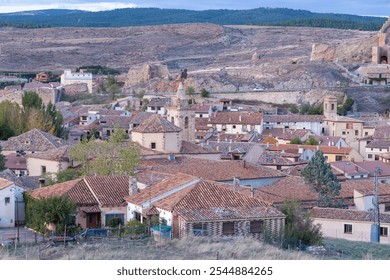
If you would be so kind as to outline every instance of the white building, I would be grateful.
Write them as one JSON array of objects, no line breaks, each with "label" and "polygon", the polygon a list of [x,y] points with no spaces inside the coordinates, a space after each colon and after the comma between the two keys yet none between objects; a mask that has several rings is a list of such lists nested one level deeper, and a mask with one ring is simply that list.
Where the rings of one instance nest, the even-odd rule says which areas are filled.
[{"label": "white building", "polygon": [[13,182],[2,178],[0,178],[0,228],[9,227],[14,227],[18,224],[24,223],[25,217],[24,205],[23,198],[23,192],[26,190],[22,187],[17,185]]},{"label": "white building", "polygon": [[89,94],[90,93],[92,93],[92,89],[93,85],[92,80],[92,73],[84,73],[83,71],[79,72],[73,72],[70,70],[65,70],[63,74],[61,76],[61,85],[81,84],[87,84]]}]

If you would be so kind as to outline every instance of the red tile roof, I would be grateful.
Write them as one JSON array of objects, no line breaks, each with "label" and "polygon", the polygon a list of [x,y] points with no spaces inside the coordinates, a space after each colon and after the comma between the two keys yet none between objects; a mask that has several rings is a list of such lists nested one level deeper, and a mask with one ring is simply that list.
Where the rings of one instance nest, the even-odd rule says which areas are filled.
[{"label": "red tile roof", "polygon": [[[304,181],[303,177],[295,176],[288,176],[268,186],[255,188],[255,197],[267,201],[280,205],[287,199],[290,199],[298,201],[309,206],[315,206],[317,203],[317,194],[313,191],[311,191]],[[341,186],[340,195],[336,198],[343,199],[347,205],[353,205],[354,190],[359,191],[363,195],[372,194],[373,190],[373,180],[353,180],[341,182]],[[379,192],[380,202],[382,203],[390,201],[390,185],[379,183]],[[241,187],[241,191],[246,194],[250,193],[250,188]]]},{"label": "red tile roof", "polygon": [[0,178],[0,190],[2,190],[8,187],[13,185],[15,183],[13,182],[3,178]]},{"label": "red tile roof", "polygon": [[161,133],[176,132],[180,132],[181,130],[182,129],[178,127],[164,118],[158,115],[154,114],[141,124],[132,130],[132,132],[147,133]]},{"label": "red tile roof", "polygon": [[126,205],[125,197],[129,196],[129,176],[92,176],[57,184],[50,186],[37,189],[31,192],[32,197],[39,198],[57,196],[65,196],[75,203],[81,205],[92,205],[97,204],[101,206],[121,206]]},{"label": "red tile roof", "polygon": [[217,112],[210,115],[208,123],[213,124],[233,124],[256,125],[260,125],[260,124],[262,120],[262,113],[248,112]]},{"label": "red tile roof", "polygon": [[[231,189],[232,187],[226,186],[213,182],[205,181],[201,181],[194,186],[191,190],[186,190],[181,199],[179,198],[175,203],[173,199],[170,203],[165,203],[173,206],[173,210],[179,214],[184,219],[188,222],[191,221],[202,221],[219,220],[269,218],[283,217],[285,215],[268,203],[252,197],[244,195]],[[165,209],[163,200],[156,204],[156,207],[159,207],[159,203],[164,205],[161,207]]]},{"label": "red tile roof", "polygon": [[301,148],[307,150],[320,150],[325,154],[343,154],[341,155],[350,154],[353,148],[349,147],[344,147],[326,146],[306,145],[286,144],[280,144],[278,145],[273,145],[269,147],[269,150],[273,151],[277,151],[286,150],[284,151],[290,150],[294,150],[298,151]]},{"label": "red tile roof", "polygon": [[188,174],[208,180],[217,181],[229,181],[236,177],[243,179],[272,178],[282,177],[285,175],[280,172],[263,166],[259,166],[246,162],[244,168],[244,162],[238,161],[211,160],[196,158],[178,157],[174,160],[162,159],[149,159],[141,161],[141,167],[147,168],[154,171],[171,174],[182,173]]},{"label": "red tile roof", "polygon": [[164,194],[165,193],[181,186],[184,184],[195,181],[197,177],[185,174],[177,174],[174,176],[170,176],[158,183],[153,185],[146,189],[141,190],[138,194],[126,197],[126,200],[131,203],[138,205],[145,203],[154,198]]},{"label": "red tile roof", "polygon": [[[332,208],[320,208],[314,207],[311,211],[312,218],[323,219],[339,220],[348,221],[360,221],[373,222],[373,211],[362,211],[346,209]],[[390,223],[390,214],[380,213],[380,221],[386,223]]]}]

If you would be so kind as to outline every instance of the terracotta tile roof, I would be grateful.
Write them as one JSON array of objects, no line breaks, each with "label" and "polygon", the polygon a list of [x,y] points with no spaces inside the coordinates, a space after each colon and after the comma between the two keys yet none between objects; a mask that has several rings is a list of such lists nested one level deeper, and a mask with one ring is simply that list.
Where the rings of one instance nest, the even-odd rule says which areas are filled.
[{"label": "terracotta tile roof", "polygon": [[[346,209],[332,208],[320,208],[314,207],[311,211],[312,218],[323,219],[339,220],[348,221],[360,221],[373,222],[373,211],[362,211]],[[380,213],[380,221],[384,223],[390,223],[390,214]]]},{"label": "terracotta tile roof", "polygon": [[385,149],[389,149],[390,147],[390,139],[374,139],[374,140],[370,142],[370,143],[366,145],[366,148],[374,148]]},{"label": "terracotta tile roof", "polygon": [[265,123],[269,122],[271,123],[275,123],[279,122],[283,123],[287,122],[291,123],[292,122],[322,122],[324,118],[322,115],[294,115],[290,114],[292,115],[267,115],[263,118]]},{"label": "terracotta tile roof", "polygon": [[270,144],[272,145],[278,143],[278,140],[271,136],[268,136],[260,141],[262,142],[260,143],[265,144]]},{"label": "terracotta tile roof", "polygon": [[352,149],[351,147],[344,147],[326,146],[306,145],[285,144],[280,144],[278,145],[273,145],[269,147],[270,152],[271,151],[280,151],[284,150],[286,152],[295,150],[297,151],[297,153],[300,148],[307,150],[313,150],[313,151],[318,149],[322,151],[325,154],[335,154],[348,155],[351,153]]},{"label": "terracotta tile roof", "polygon": [[207,104],[200,104],[196,105],[195,109],[195,113],[204,114],[208,114],[210,110],[210,107],[213,105]]},{"label": "terracotta tile roof", "polygon": [[208,149],[207,149],[201,145],[186,141],[182,141],[181,146],[180,153],[183,154],[213,154],[218,153],[220,152]]},{"label": "terracotta tile roof", "polygon": [[169,102],[169,98],[152,98],[147,105],[149,107],[165,107],[167,106]]},{"label": "terracotta tile roof", "polygon": [[215,112],[217,113],[212,113],[209,118],[208,123],[213,124],[234,124],[255,125],[260,125],[262,118],[262,113],[248,112]]},{"label": "terracotta tile roof", "polygon": [[208,123],[208,119],[206,118],[195,118],[195,127],[196,131],[204,130],[207,131],[212,127],[207,125]]},{"label": "terracotta tile roof", "polygon": [[[326,119],[327,121],[334,122],[345,122],[360,123],[364,123],[364,121],[354,118],[343,116],[336,116],[336,118],[328,119]],[[324,119],[325,121],[325,117]]]},{"label": "terracotta tile roof", "polygon": [[330,163],[333,169],[334,167],[338,172],[351,176],[359,174],[368,174],[369,172],[368,170],[360,166],[353,162],[347,161],[336,161],[338,162],[334,162]]},{"label": "terracotta tile roof", "polygon": [[[269,201],[275,204],[282,204],[287,199],[292,199],[308,205],[315,206],[317,203],[317,194],[309,189],[309,188],[305,183],[303,178],[298,176],[288,176],[268,186],[256,188],[255,193],[255,197],[267,201]],[[348,205],[353,205],[353,195],[355,189],[364,195],[373,193],[373,180],[349,180],[349,181],[341,182],[341,189],[338,198],[343,200]],[[390,201],[390,185],[380,183],[379,188],[380,202],[382,203]],[[242,192],[247,194],[251,193],[249,188],[242,187]]]},{"label": "terracotta tile roof", "polygon": [[204,148],[211,150],[216,151],[221,153],[221,159],[231,159],[231,153],[234,151],[239,151],[244,154],[248,153],[253,146],[257,144],[256,143],[250,142],[231,142],[233,143],[228,142],[208,141],[204,144]]},{"label": "terracotta tile roof", "polygon": [[197,180],[197,177],[185,174],[179,174],[179,173],[174,176],[167,177],[160,182],[140,191],[138,194],[126,197],[126,200],[131,203],[138,205],[140,205],[149,201],[154,198],[164,194],[179,187],[183,185]]},{"label": "terracotta tile roof", "polygon": [[380,161],[365,161],[363,162],[355,162],[355,164],[373,174],[373,173],[376,169],[378,166],[380,169],[380,173],[377,175],[380,177],[386,176],[390,176],[390,164]]},{"label": "terracotta tile roof", "polygon": [[134,125],[132,126],[137,126],[144,122],[150,117],[153,115],[155,115],[154,113],[142,112],[133,112],[131,115],[130,120],[130,124]]},{"label": "terracotta tile roof", "polygon": [[135,128],[134,127],[133,132],[146,133],[163,133],[176,132],[180,132],[181,128],[178,127],[164,118],[158,115],[154,114],[141,124]]},{"label": "terracotta tile roof", "polygon": [[97,113],[99,115],[104,117],[109,116],[119,116],[125,113],[127,111],[121,110],[104,109],[99,109]]},{"label": "terracotta tile roof", "polygon": [[293,129],[277,128],[274,128],[270,129],[266,129],[264,130],[262,135],[267,135],[280,139],[287,140],[291,140],[295,138],[302,138],[309,134],[311,134],[310,130],[302,129]]},{"label": "terracotta tile roof", "polygon": [[29,131],[18,136],[12,137],[7,140],[0,143],[3,151],[14,151],[21,150],[30,152],[35,151],[33,152],[46,151],[52,149],[57,148],[63,145],[62,143],[62,139],[54,136],[48,133],[41,131],[37,129],[33,129]]},{"label": "terracotta tile roof", "polygon": [[83,180],[81,179],[77,179],[65,182],[56,184],[51,186],[43,187],[34,190],[30,192],[30,195],[34,198],[38,198],[36,199],[43,198],[62,196],[66,195],[75,185],[81,181]]},{"label": "terracotta tile roof", "polygon": [[96,205],[94,205],[88,208],[83,210],[83,212],[88,213],[99,213],[101,212],[100,208]]},{"label": "terracotta tile roof", "polygon": [[335,146],[337,142],[341,139],[341,137],[333,136],[327,136],[317,135],[313,135],[314,139],[316,139],[319,143],[319,145],[324,146]]},{"label": "terracotta tile roof", "polygon": [[260,200],[240,193],[233,190],[228,186],[224,186],[215,182],[201,181],[189,190],[184,190],[182,195],[176,200],[169,197],[165,200],[171,199],[171,201],[160,201],[156,203],[156,207],[160,206],[164,209],[172,209],[188,222],[193,221],[227,220],[238,219],[272,218],[281,217],[285,217],[283,213],[273,207],[268,203]]},{"label": "terracotta tile roof", "polygon": [[129,196],[129,176],[92,176],[57,184],[50,186],[37,189],[31,192],[32,196],[37,198],[42,197],[61,196],[65,196],[77,204],[82,205],[93,205],[98,204],[101,206],[121,206],[126,205],[125,197]]},{"label": "terracotta tile roof", "polygon": [[105,127],[112,128],[118,126],[125,129],[129,129],[131,118],[130,116],[106,116],[99,119],[99,123],[104,129]]},{"label": "terracotta tile roof", "polygon": [[183,173],[202,178],[206,180],[219,181],[231,181],[235,177],[240,177],[240,179],[276,178],[282,177],[285,175],[278,171],[265,167],[256,165],[246,162],[244,168],[244,162],[240,161],[212,160],[197,158],[178,157],[174,160],[162,159],[149,159],[141,161],[141,167],[148,168],[151,170],[170,174]]},{"label": "terracotta tile roof", "polygon": [[390,126],[386,125],[388,126],[379,126],[375,127],[375,130],[373,135],[373,139],[389,139],[390,135]]},{"label": "terracotta tile roof", "polygon": [[173,176],[175,176],[175,175],[157,172],[152,171],[148,170],[144,170],[144,171],[138,173],[134,176],[137,178],[137,181],[148,186],[155,184]]},{"label": "terracotta tile roof", "polygon": [[27,170],[26,159],[24,156],[18,156],[15,154],[10,154],[6,156],[6,158],[5,167],[14,170]]},{"label": "terracotta tile roof", "polygon": [[27,154],[26,157],[29,158],[35,158],[48,160],[57,161],[69,161],[69,154],[70,146],[66,145],[58,148],[48,150],[44,152],[35,153],[33,154]]},{"label": "terracotta tile roof", "polygon": [[0,190],[6,189],[8,187],[14,185],[14,182],[11,181],[3,178],[0,178]]},{"label": "terracotta tile roof", "polygon": [[283,153],[267,151],[265,151],[260,155],[259,159],[258,164],[263,165],[270,165],[274,166],[278,165],[285,166],[292,166],[305,164],[308,162],[306,161],[299,160],[295,161],[287,158],[294,158],[292,159],[299,157],[299,155],[295,154]]}]

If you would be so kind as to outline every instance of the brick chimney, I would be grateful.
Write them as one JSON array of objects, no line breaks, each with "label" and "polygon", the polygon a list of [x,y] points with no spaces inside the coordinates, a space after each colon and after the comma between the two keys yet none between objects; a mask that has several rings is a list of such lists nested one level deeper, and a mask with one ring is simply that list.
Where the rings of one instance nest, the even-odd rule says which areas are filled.
[{"label": "brick chimney", "polygon": [[253,187],[250,188],[251,196],[252,197],[254,197],[255,193],[255,188]]}]

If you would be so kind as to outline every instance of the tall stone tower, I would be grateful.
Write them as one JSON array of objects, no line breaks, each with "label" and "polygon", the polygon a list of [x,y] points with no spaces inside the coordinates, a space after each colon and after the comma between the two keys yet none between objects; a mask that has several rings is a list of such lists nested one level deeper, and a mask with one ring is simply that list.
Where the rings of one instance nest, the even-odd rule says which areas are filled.
[{"label": "tall stone tower", "polygon": [[325,118],[328,119],[335,119],[337,115],[337,97],[333,96],[327,96],[324,98],[323,107],[323,113]]},{"label": "tall stone tower", "polygon": [[182,129],[182,139],[185,141],[195,141],[195,110],[189,106],[184,86],[182,81],[180,81],[176,94],[173,100],[173,104],[169,105],[167,109],[167,119],[178,127]]}]

